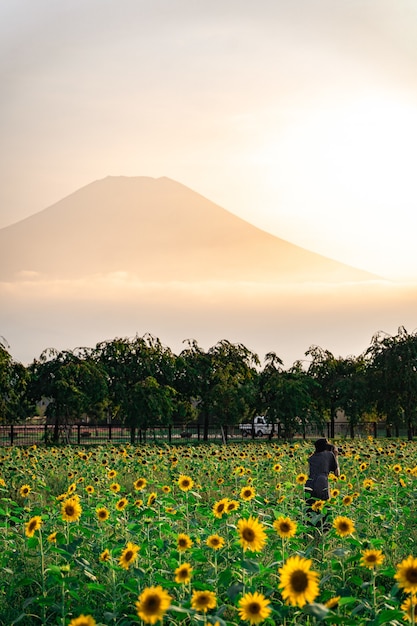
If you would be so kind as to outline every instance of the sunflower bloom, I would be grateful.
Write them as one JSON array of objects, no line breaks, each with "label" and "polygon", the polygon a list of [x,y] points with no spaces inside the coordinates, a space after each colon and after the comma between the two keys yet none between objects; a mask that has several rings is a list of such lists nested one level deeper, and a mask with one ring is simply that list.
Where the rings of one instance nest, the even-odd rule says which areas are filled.
[{"label": "sunflower bloom", "polygon": [[260,623],[264,620],[268,618],[271,612],[268,601],[263,594],[256,592],[252,593],[246,593],[239,601],[239,606],[238,611],[240,619],[244,621],[248,621],[251,625]]},{"label": "sunflower bloom", "polygon": [[151,506],[155,503],[157,496],[156,492],[151,492],[148,497],[147,504],[147,506]]},{"label": "sunflower bloom", "polygon": [[31,488],[29,485],[25,484],[26,485],[22,485],[19,490],[19,493],[21,497],[27,497],[29,494],[31,490]]},{"label": "sunflower bloom", "polygon": [[410,622],[414,621],[415,617],[417,613],[417,597],[413,594],[406,598],[404,602],[401,604],[401,608],[404,612],[404,619],[406,619]]},{"label": "sunflower bloom", "polygon": [[33,537],[35,532],[40,529],[40,528],[42,524],[42,520],[40,516],[33,516],[25,525],[25,534],[28,538]]},{"label": "sunflower bloom", "polygon": [[226,504],[226,513],[229,514],[239,508],[240,504],[237,500],[228,500]]},{"label": "sunflower bloom", "polygon": [[351,519],[342,516],[338,516],[333,522],[333,526],[336,530],[337,534],[341,537],[345,537],[350,535],[354,533],[355,529],[354,523]]},{"label": "sunflower bloom", "polygon": [[96,509],[96,512],[97,518],[99,522],[103,522],[107,520],[108,519],[110,514],[107,508],[105,507],[100,507]]},{"label": "sunflower bloom", "polygon": [[73,522],[77,521],[81,515],[82,511],[82,508],[77,497],[72,497],[63,501],[61,507],[61,513],[63,521]]},{"label": "sunflower bloom", "polygon": [[147,480],[144,478],[138,478],[138,479],[134,481],[133,485],[135,490],[139,491],[143,490],[146,486],[147,484]]},{"label": "sunflower bloom", "polygon": [[286,538],[288,539],[293,537],[296,533],[297,527],[297,523],[291,520],[290,518],[281,516],[273,522],[273,526],[276,531],[281,538]]},{"label": "sunflower bloom", "polygon": [[312,505],[311,507],[313,511],[317,513],[321,512],[324,507],[326,503],[324,500],[316,500]]},{"label": "sunflower bloom", "polygon": [[305,604],[313,602],[319,593],[318,574],[310,569],[312,561],[296,555],[288,558],[283,567],[279,568],[280,578],[279,588],[282,589],[282,596],[288,604],[302,608]]},{"label": "sunflower bloom", "polygon": [[325,602],[325,606],[329,609],[331,610],[337,607],[341,598],[341,596],[334,596],[327,601]]},{"label": "sunflower bloom", "polygon": [[94,491],[95,491],[93,486],[92,485],[88,485],[85,487],[85,491],[90,495],[94,493]]},{"label": "sunflower bloom", "polygon": [[193,609],[197,611],[206,613],[210,609],[216,608],[217,602],[215,593],[211,591],[194,591],[192,595],[191,601],[191,605]]},{"label": "sunflower bloom", "polygon": [[214,504],[212,509],[213,513],[216,518],[221,519],[223,515],[226,511],[228,503],[229,502],[227,498],[223,498]]},{"label": "sunflower bloom", "polygon": [[362,551],[362,556],[360,561],[360,565],[368,568],[373,570],[377,566],[381,565],[385,558],[381,550],[371,549],[367,549]]},{"label": "sunflower bloom", "polygon": [[296,479],[296,483],[300,485],[304,485],[306,482],[308,478],[308,477],[305,473],[301,473],[297,475]]},{"label": "sunflower bloom", "polygon": [[83,615],[78,616],[80,617],[75,618],[70,621],[68,626],[96,626],[96,622],[94,618],[90,615],[87,616]]},{"label": "sunflower bloom", "polygon": [[177,542],[177,547],[178,551],[182,552],[188,549],[193,545],[193,541],[191,539],[187,534],[183,533],[182,533],[178,535]]},{"label": "sunflower bloom", "polygon": [[252,486],[248,485],[248,486],[243,487],[240,492],[240,496],[244,501],[248,501],[252,500],[255,496],[256,494],[255,490]]},{"label": "sunflower bloom", "polygon": [[353,501],[353,497],[350,495],[345,495],[342,500],[343,505],[348,506],[350,506],[351,505]]},{"label": "sunflower bloom", "polygon": [[50,543],[56,543],[57,541],[57,531],[54,531],[48,535],[47,540]]},{"label": "sunflower bloom", "polygon": [[207,538],[206,543],[209,547],[215,550],[218,550],[222,548],[225,544],[225,539],[217,534],[212,534],[214,535],[211,535]]},{"label": "sunflower bloom", "polygon": [[239,541],[245,551],[249,549],[254,552],[261,551],[266,542],[266,537],[265,528],[263,524],[259,522],[257,518],[251,516],[247,519],[239,519],[237,526],[237,530],[240,538]]},{"label": "sunflower bloom", "polygon": [[194,482],[191,477],[184,475],[180,475],[178,479],[178,485],[181,490],[185,492],[186,492],[193,488]]},{"label": "sunflower bloom", "polygon": [[112,483],[109,488],[113,493],[118,493],[120,490],[121,489],[120,484],[115,482],[116,483]]},{"label": "sunflower bloom", "polygon": [[193,569],[189,563],[183,563],[183,564],[176,568],[175,571],[175,582],[185,584],[190,582]]},{"label": "sunflower bloom", "polygon": [[123,569],[128,570],[131,565],[136,561],[139,549],[140,549],[138,545],[128,542],[126,547],[123,551],[119,559],[119,564]]},{"label": "sunflower bloom", "polygon": [[404,559],[401,563],[397,565],[397,571],[394,577],[398,582],[399,587],[403,589],[406,593],[417,594],[417,559],[410,555],[407,559]]},{"label": "sunflower bloom", "polygon": [[147,624],[155,624],[159,621],[162,621],[165,614],[169,608],[171,603],[171,597],[160,585],[145,588],[138,598],[135,604],[138,617]]},{"label": "sunflower bloom", "polygon": [[107,548],[100,554],[99,558],[100,562],[108,562],[111,560],[111,556],[110,552],[108,548]]},{"label": "sunflower bloom", "polygon": [[122,497],[124,498],[119,499],[116,504],[116,509],[119,511],[121,511],[125,509],[128,503],[128,501],[126,497]]}]

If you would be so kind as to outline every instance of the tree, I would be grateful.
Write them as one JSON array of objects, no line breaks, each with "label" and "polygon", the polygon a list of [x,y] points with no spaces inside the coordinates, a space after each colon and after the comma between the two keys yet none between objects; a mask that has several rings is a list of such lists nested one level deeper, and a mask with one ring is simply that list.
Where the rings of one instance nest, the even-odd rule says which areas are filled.
[{"label": "tree", "polygon": [[146,428],[158,421],[164,424],[169,424],[175,409],[175,394],[173,390],[173,382],[175,378],[176,359],[170,349],[162,346],[160,340],[149,335],[142,337],[136,336],[132,339],[120,338],[98,344],[95,349],[95,358],[106,371],[112,418],[116,418],[133,429],[138,428]]},{"label": "tree", "polygon": [[0,421],[6,423],[13,423],[28,417],[33,410],[33,405],[28,400],[26,393],[29,377],[29,372],[21,363],[14,361],[8,350],[7,342],[2,338],[0,338]]},{"label": "tree", "polygon": [[184,368],[183,383],[181,387],[183,394],[186,389],[195,406],[203,423],[203,438],[207,441],[209,425],[215,422],[222,426],[228,426],[236,423],[253,412],[256,403],[258,374],[255,366],[260,364],[258,357],[241,344],[233,344],[225,340],[220,341],[206,352],[200,348],[195,340],[190,340],[186,349],[181,352],[180,358]]},{"label": "tree", "polygon": [[41,354],[39,360],[35,360],[30,366],[31,380],[29,395],[35,402],[46,396],[49,401],[46,411],[46,417],[54,421],[54,440],[57,441],[59,437],[59,429],[62,424],[66,425],[86,414],[97,417],[102,411],[106,401],[107,393],[106,375],[102,367],[92,359],[87,349],[59,352],[52,349],[48,349]]},{"label": "tree", "polygon": [[313,421],[320,422],[314,400],[314,391],[318,385],[307,372],[302,369],[301,363],[297,362],[287,372],[282,369],[282,361],[272,352],[266,355],[266,365],[261,376],[262,383],[261,388],[265,411],[270,423],[279,423],[283,428],[285,437],[290,438],[301,429],[305,437],[307,424]]},{"label": "tree", "polygon": [[413,439],[417,415],[417,333],[409,334],[404,327],[399,327],[397,335],[393,336],[380,332],[374,335],[371,345],[364,356],[368,361],[368,374],[375,403],[379,412],[386,415],[387,424],[394,426],[397,430],[402,423],[407,425],[408,439]]}]

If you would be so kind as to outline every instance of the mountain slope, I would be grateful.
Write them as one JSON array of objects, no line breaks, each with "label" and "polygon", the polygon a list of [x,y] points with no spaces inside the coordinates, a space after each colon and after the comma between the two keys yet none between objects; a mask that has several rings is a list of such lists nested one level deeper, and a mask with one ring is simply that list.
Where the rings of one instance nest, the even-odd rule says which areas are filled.
[{"label": "mountain slope", "polygon": [[258,229],[181,184],[167,178],[129,177],[108,177],[89,184],[46,209],[24,220],[0,230],[0,280],[8,282],[37,278],[70,280],[93,275],[105,275],[117,272],[124,272],[145,282],[194,281],[256,281],[280,283],[299,282],[345,282],[370,280],[376,276],[311,252]]}]

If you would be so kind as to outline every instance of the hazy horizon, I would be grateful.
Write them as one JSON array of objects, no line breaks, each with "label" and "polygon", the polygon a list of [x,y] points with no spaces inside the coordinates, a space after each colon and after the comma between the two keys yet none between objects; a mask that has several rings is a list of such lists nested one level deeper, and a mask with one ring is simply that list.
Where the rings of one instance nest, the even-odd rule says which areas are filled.
[{"label": "hazy horizon", "polygon": [[97,0],[76,0],[66,4],[51,0],[20,0],[0,4],[0,62],[4,87],[0,96],[2,145],[0,156],[0,226],[6,226],[41,210],[93,180],[110,175],[171,177],[262,229],[315,252],[394,280],[417,280],[417,260],[414,251],[414,235],[417,225],[414,146],[417,142],[417,48],[417,7],[412,0],[370,0],[365,3],[358,0],[300,0],[295,4],[280,0],[230,0],[213,2],[176,0],[122,0],[116,4]]}]

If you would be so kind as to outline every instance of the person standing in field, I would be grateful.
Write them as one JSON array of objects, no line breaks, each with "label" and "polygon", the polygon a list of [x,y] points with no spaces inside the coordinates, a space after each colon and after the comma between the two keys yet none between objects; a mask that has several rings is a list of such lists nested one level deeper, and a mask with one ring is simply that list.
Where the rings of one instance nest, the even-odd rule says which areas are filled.
[{"label": "person standing in field", "polygon": [[325,501],[330,498],[329,481],[329,473],[333,472],[336,476],[340,476],[340,470],[338,460],[338,452],[337,448],[328,442],[326,438],[321,438],[314,442],[315,452],[308,458],[309,468],[309,477],[305,484],[305,488],[306,500],[309,507],[309,513],[313,512],[311,508],[315,501],[320,500]]}]

